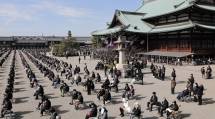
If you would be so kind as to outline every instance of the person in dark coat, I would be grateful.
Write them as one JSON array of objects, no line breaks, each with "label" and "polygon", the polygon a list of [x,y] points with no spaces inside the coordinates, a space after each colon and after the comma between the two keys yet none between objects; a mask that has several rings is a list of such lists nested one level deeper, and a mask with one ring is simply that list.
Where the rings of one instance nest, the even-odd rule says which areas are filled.
[{"label": "person in dark coat", "polygon": [[177,103],[175,102],[177,101],[173,101],[173,102],[166,111],[167,118],[169,118],[170,115],[174,112],[179,110],[179,107]]},{"label": "person in dark coat", "polygon": [[107,89],[106,89],[104,94],[103,97],[103,102],[104,106],[107,101],[111,101],[111,94],[109,90]]},{"label": "person in dark coat", "polygon": [[47,97],[41,107],[41,111],[40,112],[41,116],[43,116],[43,112],[50,109],[51,107],[51,102]]},{"label": "person in dark coat", "polygon": [[109,89],[110,82],[111,81],[107,78],[103,84],[102,83],[102,88],[107,89]]},{"label": "person in dark coat", "polygon": [[171,94],[174,94],[175,92],[176,82],[173,78],[171,81]]},{"label": "person in dark coat", "polygon": [[169,107],[169,103],[165,97],[164,99],[161,103],[158,108],[158,112],[162,118],[163,115],[163,112]]},{"label": "person in dark coat", "polygon": [[198,101],[198,105],[202,105],[202,99],[204,88],[204,86],[202,85],[200,85],[197,91]]},{"label": "person in dark coat", "polygon": [[174,81],[176,78],[176,72],[174,68],[173,69],[173,70],[171,74],[171,75]]},{"label": "person in dark coat", "polygon": [[97,105],[94,103],[92,103],[88,106],[92,109],[86,114],[85,119],[89,119],[91,117],[96,117],[97,115]]},{"label": "person in dark coat", "polygon": [[86,84],[87,90],[87,94],[90,95],[91,95],[91,90],[95,89],[94,88],[94,84],[92,80],[88,79],[87,78]]},{"label": "person in dark coat", "polygon": [[73,89],[72,93],[71,91],[71,102],[68,104],[73,105],[73,101],[77,99],[78,97],[78,93],[79,93],[76,89]]},{"label": "person in dark coat", "polygon": [[149,111],[153,111],[152,110],[153,105],[158,105],[158,97],[156,96],[156,92],[151,93],[153,94],[151,97],[149,102],[147,102],[147,108],[149,108]]},{"label": "person in dark coat", "polygon": [[101,77],[99,73],[97,73],[96,80],[96,82],[101,82]]}]

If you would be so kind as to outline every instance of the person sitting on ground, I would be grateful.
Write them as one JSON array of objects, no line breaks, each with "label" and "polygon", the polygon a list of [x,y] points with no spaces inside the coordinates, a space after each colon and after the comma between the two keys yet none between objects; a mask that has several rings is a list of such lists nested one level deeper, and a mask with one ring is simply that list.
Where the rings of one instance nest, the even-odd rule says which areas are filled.
[{"label": "person sitting on ground", "polygon": [[45,99],[48,98],[44,95],[45,96],[41,97],[41,100],[38,104],[37,108],[36,109],[40,110],[41,109],[41,105],[45,102]]},{"label": "person sitting on ground", "polygon": [[105,107],[101,107],[100,109],[99,107],[98,113],[99,111],[98,118],[99,119],[108,119],[108,111]]},{"label": "person sitting on ground", "polygon": [[127,99],[129,99],[131,95],[130,92],[131,90],[128,84],[126,83],[124,90],[124,94]]},{"label": "person sitting on ground", "polygon": [[97,73],[96,80],[96,82],[101,82],[101,77],[99,73]]},{"label": "person sitting on ground", "polygon": [[77,75],[77,77],[75,81],[75,82],[78,87],[79,84],[82,80],[81,76],[79,75]]},{"label": "person sitting on ground", "polygon": [[73,70],[70,70],[66,72],[68,73],[64,76],[66,76],[66,79],[71,80],[69,79],[73,76],[72,71]]},{"label": "person sitting on ground", "polygon": [[54,108],[51,108],[50,111],[51,114],[49,115],[51,115],[50,118],[51,119],[61,119],[60,115],[58,114]]},{"label": "person sitting on ground", "polygon": [[92,103],[88,106],[92,109],[86,114],[85,119],[89,119],[91,117],[97,117],[97,105],[94,103]]},{"label": "person sitting on ground", "polygon": [[117,76],[113,78],[113,82],[112,82],[110,87],[113,88],[115,88],[116,92],[118,92],[118,87],[119,81],[118,76]]},{"label": "person sitting on ground", "polygon": [[134,105],[134,109],[133,107],[130,117],[132,119],[135,117],[138,117],[136,118],[140,119],[141,115],[141,107],[138,103],[137,101]]},{"label": "person sitting on ground", "polygon": [[42,117],[43,115],[43,113],[51,108],[51,101],[47,98],[44,99],[46,100],[42,103],[40,113]]},{"label": "person sitting on ground", "polygon": [[59,75],[57,75],[53,81],[53,84],[51,84],[55,87],[53,88],[57,88],[57,85],[59,85],[61,81]]},{"label": "person sitting on ground", "polygon": [[73,89],[72,93],[71,91],[71,102],[68,104],[73,105],[73,101],[77,99],[78,97],[78,91],[76,89]]},{"label": "person sitting on ground", "polygon": [[101,88],[97,94],[97,99],[100,100],[100,97],[104,95],[105,93],[105,89],[103,87],[102,90]]},{"label": "person sitting on ground", "polygon": [[127,82],[124,89],[127,93],[128,92],[130,91],[130,88]]},{"label": "person sitting on ground", "polygon": [[150,110],[148,111],[152,111],[153,105],[158,105],[158,97],[156,96],[156,92],[151,93],[153,94],[151,97],[149,102],[147,102],[147,108]]},{"label": "person sitting on ground", "polygon": [[84,100],[82,95],[81,92],[78,92],[77,102],[76,100],[75,104],[75,108],[76,110],[79,109],[79,105],[84,103]]},{"label": "person sitting on ground", "polygon": [[179,110],[179,106],[177,105],[176,101],[172,101],[174,102],[169,106],[170,107],[166,109],[166,113],[168,119],[170,115]]},{"label": "person sitting on ground", "polygon": [[64,82],[63,82],[60,88],[61,96],[64,97],[64,94],[69,92],[69,86]]},{"label": "person sitting on ground", "polygon": [[101,87],[105,89],[109,89],[110,87],[109,88],[110,82],[110,80],[108,78],[107,76],[107,78],[104,83],[103,83]]},{"label": "person sitting on ground", "polygon": [[37,98],[38,100],[38,96],[39,96],[43,97],[44,93],[44,90],[42,86],[40,85],[38,86],[37,87],[37,88],[34,94],[36,100]]},{"label": "person sitting on ground", "polygon": [[162,118],[163,115],[163,112],[169,107],[169,103],[165,97],[164,99],[161,103],[158,108],[158,112]]},{"label": "person sitting on ground", "polygon": [[109,90],[107,89],[106,88],[105,93],[103,96],[103,103],[105,106],[105,103],[109,101],[110,103],[111,99],[111,94]]}]

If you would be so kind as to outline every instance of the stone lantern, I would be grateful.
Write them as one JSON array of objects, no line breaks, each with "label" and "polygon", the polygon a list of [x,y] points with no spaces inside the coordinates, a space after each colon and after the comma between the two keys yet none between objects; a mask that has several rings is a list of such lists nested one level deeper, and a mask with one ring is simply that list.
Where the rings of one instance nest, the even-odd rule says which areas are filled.
[{"label": "stone lantern", "polygon": [[125,71],[128,67],[127,63],[126,62],[126,58],[127,60],[125,53],[126,55],[126,47],[128,43],[128,41],[126,41],[126,36],[119,36],[117,41],[114,43],[117,45],[117,49],[115,50],[118,50],[119,54],[119,61],[117,65],[116,63],[116,68],[122,72],[122,76],[124,77],[125,75]]}]

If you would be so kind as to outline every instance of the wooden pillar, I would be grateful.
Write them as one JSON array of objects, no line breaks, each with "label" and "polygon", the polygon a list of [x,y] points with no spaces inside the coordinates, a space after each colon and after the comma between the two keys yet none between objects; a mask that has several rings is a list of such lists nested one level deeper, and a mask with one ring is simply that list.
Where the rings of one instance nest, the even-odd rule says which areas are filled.
[{"label": "wooden pillar", "polygon": [[164,34],[166,35],[166,51],[168,51],[168,43],[169,45],[168,41],[169,43],[168,37],[168,33]]},{"label": "wooden pillar", "polygon": [[179,31],[177,31],[177,38],[176,36],[177,40],[177,49],[179,52],[180,48],[180,40]]},{"label": "wooden pillar", "polygon": [[192,40],[193,35],[192,37],[193,33],[193,29],[191,29],[190,32],[190,52],[192,52],[193,47],[193,43],[192,45],[193,42],[193,38]]}]

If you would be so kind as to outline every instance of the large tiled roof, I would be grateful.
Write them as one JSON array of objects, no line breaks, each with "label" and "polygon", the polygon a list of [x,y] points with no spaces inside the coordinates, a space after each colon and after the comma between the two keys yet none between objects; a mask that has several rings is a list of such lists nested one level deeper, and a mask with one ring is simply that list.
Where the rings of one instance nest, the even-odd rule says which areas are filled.
[{"label": "large tiled roof", "polygon": [[141,7],[136,10],[136,12],[146,13],[143,17],[143,19],[154,17],[167,14],[182,10],[194,5],[194,1],[196,0],[153,0],[153,1],[142,5]]},{"label": "large tiled roof", "polygon": [[[184,24],[184,23],[158,26],[153,26],[155,25],[146,22],[146,18],[147,19],[164,15],[170,14],[178,11],[183,10],[192,6],[197,7],[202,9],[211,10],[215,11],[215,7],[213,6],[204,5],[200,5],[195,2],[195,0],[151,0],[151,2],[144,4],[134,12],[132,12],[116,10],[111,24],[107,29],[99,30],[92,32],[92,35],[104,35],[113,34],[117,32],[124,31],[138,33],[151,33],[166,32],[185,29],[190,28],[195,26],[199,26],[205,28],[211,28],[212,26],[210,27],[206,25],[194,23],[189,21]],[[114,27],[114,22],[115,22],[118,21],[123,25],[115,25]],[[203,26],[207,26],[208,27],[203,27]]]}]

